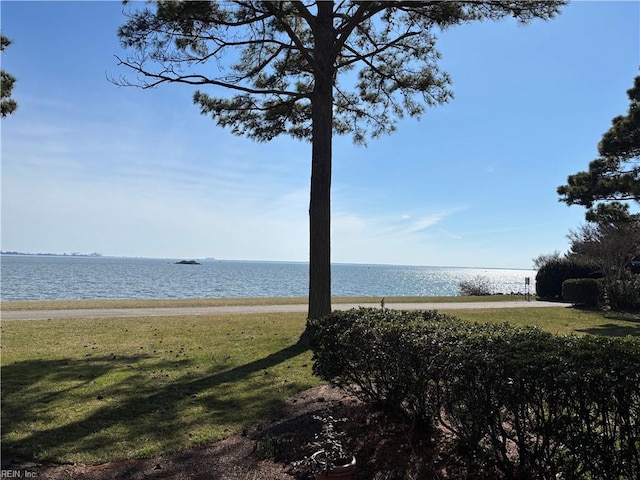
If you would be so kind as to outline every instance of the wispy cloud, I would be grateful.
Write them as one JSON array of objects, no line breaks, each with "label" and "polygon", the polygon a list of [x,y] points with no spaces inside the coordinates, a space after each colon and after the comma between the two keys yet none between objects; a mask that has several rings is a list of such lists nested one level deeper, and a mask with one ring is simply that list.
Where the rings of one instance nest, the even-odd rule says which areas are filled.
[{"label": "wispy cloud", "polygon": [[401,229],[402,233],[410,234],[423,233],[435,225],[441,222],[445,218],[451,214],[451,212],[445,212],[443,211],[423,216],[415,220],[411,221],[409,225]]},{"label": "wispy cloud", "polygon": [[504,227],[491,229],[471,231],[460,233],[460,238],[483,236],[505,233],[521,231],[534,230],[538,228],[549,226],[546,224],[527,224],[523,225]]},{"label": "wispy cloud", "polygon": [[[336,261],[391,263],[413,263],[434,264],[433,256],[440,248],[440,239],[445,236],[451,238],[450,234],[446,233],[438,226],[448,218],[466,209],[464,207],[454,206],[431,212],[417,212],[393,214],[388,212],[379,215],[354,212],[339,212],[333,215],[333,244]],[[412,254],[414,261],[409,260]]]},{"label": "wispy cloud", "polygon": [[339,231],[365,234],[374,237],[405,236],[412,236],[430,234],[434,232],[432,228],[462,209],[454,207],[430,213],[424,213],[414,216],[407,214],[392,214],[386,213],[378,215],[353,212],[337,212],[333,217],[334,228],[341,229]]},{"label": "wispy cloud", "polygon": [[405,214],[391,218],[384,217],[379,220],[386,225],[384,230],[387,235],[431,235],[438,232],[432,228],[448,218],[466,209],[467,207],[453,206],[439,209],[432,212],[421,212],[411,215]]},{"label": "wispy cloud", "polygon": [[280,151],[233,137],[219,129],[197,138],[209,140],[211,148],[194,148],[188,143],[195,137],[181,132],[154,132],[137,123],[105,123],[101,120],[82,122],[72,119],[51,124],[24,116],[10,124],[12,143],[3,143],[3,203],[3,248],[32,251],[96,251],[118,255],[175,256],[185,255],[284,260],[303,260],[308,256],[307,226],[308,198],[306,169],[301,169],[296,146]]},{"label": "wispy cloud", "polygon": [[452,233],[447,230],[441,228],[437,230],[442,236],[457,240],[460,240],[464,238],[463,236]]}]

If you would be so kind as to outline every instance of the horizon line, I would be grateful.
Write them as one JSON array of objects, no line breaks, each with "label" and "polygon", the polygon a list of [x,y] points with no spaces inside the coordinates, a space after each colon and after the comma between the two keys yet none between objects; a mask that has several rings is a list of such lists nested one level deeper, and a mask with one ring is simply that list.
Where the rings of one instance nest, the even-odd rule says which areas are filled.
[{"label": "horizon line", "polygon": [[[13,251],[0,251],[0,256],[25,256],[94,258],[146,259],[151,260],[197,260],[207,262],[232,262],[255,263],[268,263],[309,264],[309,260],[275,260],[253,259],[227,259],[212,257],[177,257],[171,256],[163,257],[159,257],[139,255],[114,255],[102,254],[97,252],[87,253],[37,253]],[[412,264],[404,264],[365,262],[364,263],[358,262],[332,261],[331,265],[369,266],[390,267],[413,267],[436,268],[453,268],[476,269],[507,270],[528,270],[535,271],[536,269],[532,267],[500,267],[478,266],[436,265]]]}]

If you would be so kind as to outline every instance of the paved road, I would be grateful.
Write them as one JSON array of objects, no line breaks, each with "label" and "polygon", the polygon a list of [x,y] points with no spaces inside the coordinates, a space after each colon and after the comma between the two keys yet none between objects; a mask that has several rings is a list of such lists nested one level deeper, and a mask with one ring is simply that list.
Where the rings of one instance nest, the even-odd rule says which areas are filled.
[{"label": "paved road", "polygon": [[[307,304],[294,304],[290,305],[229,306],[187,307],[131,308],[51,310],[9,311],[0,312],[2,320],[62,319],[69,318],[100,318],[187,315],[214,315],[232,313],[242,314],[267,313],[307,312]],[[390,309],[409,310],[425,310],[472,309],[552,307],[559,308],[567,307],[567,304],[539,301],[509,301],[505,302],[475,302],[453,303],[388,303],[384,306]],[[380,303],[339,303],[332,306],[337,310],[346,310],[360,306],[367,307],[380,307]]]}]

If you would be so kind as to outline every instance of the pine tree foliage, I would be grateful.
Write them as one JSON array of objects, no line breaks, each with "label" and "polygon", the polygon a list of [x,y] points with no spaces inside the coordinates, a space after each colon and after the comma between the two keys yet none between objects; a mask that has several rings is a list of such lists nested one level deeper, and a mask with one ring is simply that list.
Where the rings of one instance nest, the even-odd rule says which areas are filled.
[{"label": "pine tree foliage", "polygon": [[[329,23],[323,26],[314,8],[317,2],[196,2],[160,1],[152,8],[135,11],[118,31],[123,44],[137,52],[120,62],[143,76],[134,84],[148,88],[167,82],[174,82],[225,87],[237,92],[235,96],[213,96],[200,90],[195,91],[194,100],[203,113],[211,115],[221,126],[230,127],[233,133],[261,140],[269,140],[283,133],[299,138],[311,139],[311,106],[315,84],[319,76],[328,76],[333,83],[334,127],[336,133],[352,133],[356,142],[364,142],[367,132],[374,137],[394,130],[397,119],[406,115],[419,116],[430,106],[450,101],[449,78],[437,65],[440,55],[435,47],[436,34],[442,29],[476,20],[497,19],[511,15],[524,23],[536,18],[550,18],[558,12],[560,2],[339,2],[330,13]],[[321,35],[329,35],[325,64],[315,50]],[[343,73],[357,67],[359,72],[341,82]],[[157,68],[150,71],[149,64],[156,64]]]},{"label": "pine tree foliage", "polygon": [[560,11],[564,1],[488,1],[484,2],[408,1],[383,2],[341,1],[161,1],[145,8],[133,3],[126,22],[119,30],[120,41],[131,53],[119,63],[136,73],[136,79],[119,78],[115,83],[150,88],[165,83],[183,83],[197,87],[193,99],[203,114],[211,116],[218,125],[230,128],[233,133],[265,142],[283,134],[312,141],[312,159],[310,218],[310,279],[309,316],[316,319],[330,312],[330,189],[333,134],[351,134],[356,143],[365,143],[366,139],[393,132],[399,119],[405,116],[420,117],[427,107],[447,102],[452,98],[448,75],[437,67],[440,55],[435,46],[437,34],[447,28],[471,22],[512,17],[523,23],[538,19],[550,19]]},{"label": "pine tree foliage", "polygon": [[[17,108],[17,103],[11,96],[15,81],[16,81],[15,77],[8,73],[3,68],[0,72],[0,116],[3,118],[13,113]],[[4,51],[12,42],[5,36],[0,34],[0,51]]]},{"label": "pine tree foliage", "polygon": [[558,192],[561,200],[569,205],[582,205],[590,209],[588,216],[593,219],[599,214],[592,207],[598,202],[606,202],[604,209],[611,208],[618,211],[621,207],[620,202],[631,201],[640,202],[640,75],[634,79],[634,86],[626,92],[631,103],[627,114],[615,117],[612,121],[612,126],[603,136],[598,146],[600,157],[589,164],[589,169],[569,176],[567,184],[559,187]]}]

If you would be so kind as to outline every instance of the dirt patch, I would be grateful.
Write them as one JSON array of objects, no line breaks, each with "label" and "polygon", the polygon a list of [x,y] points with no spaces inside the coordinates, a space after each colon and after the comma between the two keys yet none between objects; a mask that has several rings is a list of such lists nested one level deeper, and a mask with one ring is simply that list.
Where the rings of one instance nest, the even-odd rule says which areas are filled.
[{"label": "dirt patch", "polygon": [[468,479],[472,478],[452,447],[451,439],[442,431],[428,431],[389,416],[335,388],[321,386],[301,393],[287,400],[283,409],[276,415],[252,427],[246,431],[210,445],[148,459],[117,461],[101,464],[63,465],[44,465],[3,457],[2,470],[20,471],[39,479],[52,480],[149,480],[153,479],[174,480],[300,480],[310,478],[307,470],[294,464],[310,453],[306,447],[319,429],[319,422],[313,418],[330,410],[335,417],[346,418],[345,430],[358,462],[355,478],[371,480],[414,479]]}]

